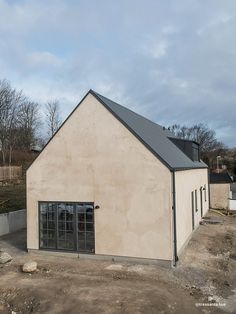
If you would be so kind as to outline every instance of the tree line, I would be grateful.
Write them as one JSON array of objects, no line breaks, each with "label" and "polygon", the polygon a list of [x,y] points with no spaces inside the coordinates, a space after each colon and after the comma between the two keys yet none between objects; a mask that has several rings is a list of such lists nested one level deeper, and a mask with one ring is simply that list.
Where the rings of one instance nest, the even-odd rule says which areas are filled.
[{"label": "tree line", "polygon": [[[12,161],[12,155],[13,151],[29,151],[37,147],[41,148],[45,143],[58,129],[61,123],[59,102],[55,100],[47,103],[44,107],[43,117],[38,103],[27,98],[22,91],[19,91],[12,87],[9,81],[5,79],[0,80],[0,146],[2,165],[11,165]],[[44,134],[43,129],[46,129],[47,135]]]},{"label": "tree line", "polygon": [[216,169],[217,159],[218,158],[218,162],[221,167],[225,166],[231,175],[236,175],[236,148],[229,148],[221,141],[217,140],[215,131],[209,128],[206,124],[200,123],[193,125],[189,127],[185,125],[176,125],[178,124],[173,125],[168,128],[173,134],[179,138],[196,141],[200,146],[200,158],[212,169]]},{"label": "tree line", "polygon": [[199,145],[203,157],[207,152],[213,151],[220,150],[225,148],[225,145],[221,142],[217,140],[215,131],[209,128],[206,124],[200,123],[196,124],[193,124],[195,125],[189,127],[184,125],[181,126],[176,124],[169,127],[169,130],[173,133],[178,137],[183,139],[196,141]]},{"label": "tree line", "polygon": [[[39,104],[25,96],[23,92],[19,91],[12,87],[9,81],[4,79],[0,81],[0,159],[0,164],[5,165],[11,165],[13,152],[28,152],[37,148],[40,150],[59,128],[61,124],[60,105],[57,100],[53,100],[47,103],[43,106],[39,106]],[[200,123],[192,126],[180,125],[171,125],[168,129],[178,137],[189,140],[193,140],[200,143],[201,159],[207,163],[211,168],[215,168],[216,156],[222,156],[221,162],[225,164],[233,171],[230,172],[236,174],[236,150],[226,148],[224,144],[217,140],[215,131],[211,129],[205,124]]]}]

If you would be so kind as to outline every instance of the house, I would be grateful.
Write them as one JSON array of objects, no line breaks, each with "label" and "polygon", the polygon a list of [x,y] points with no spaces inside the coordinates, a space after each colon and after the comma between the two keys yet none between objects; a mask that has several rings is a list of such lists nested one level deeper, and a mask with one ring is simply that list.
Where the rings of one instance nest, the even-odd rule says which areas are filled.
[{"label": "house", "polygon": [[199,146],[196,142],[178,140],[169,130],[90,90],[81,101],[32,164],[27,172],[27,250],[46,250],[76,252],[80,254],[94,254],[98,257],[107,257],[158,261],[169,264],[175,264],[179,255],[209,207],[208,190],[208,167],[199,159]]},{"label": "house", "polygon": [[232,182],[231,178],[227,172],[223,172],[219,173],[210,173],[210,207],[214,209],[224,209],[228,210],[229,208],[229,204],[231,196],[230,190],[230,186]]}]

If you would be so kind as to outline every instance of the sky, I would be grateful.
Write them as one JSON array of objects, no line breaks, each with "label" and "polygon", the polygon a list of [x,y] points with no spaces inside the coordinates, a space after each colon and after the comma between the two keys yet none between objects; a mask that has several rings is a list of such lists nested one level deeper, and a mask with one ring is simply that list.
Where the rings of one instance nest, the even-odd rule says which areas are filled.
[{"label": "sky", "polygon": [[162,125],[184,124],[189,126],[195,123],[205,123],[216,132],[217,138],[230,147],[236,147],[236,0],[224,0],[105,0],[0,0],[0,79],[8,79],[15,88],[22,89],[27,96],[39,103],[42,109],[46,102],[57,99],[60,103],[62,115],[64,119],[79,102],[90,88],[117,102]]}]

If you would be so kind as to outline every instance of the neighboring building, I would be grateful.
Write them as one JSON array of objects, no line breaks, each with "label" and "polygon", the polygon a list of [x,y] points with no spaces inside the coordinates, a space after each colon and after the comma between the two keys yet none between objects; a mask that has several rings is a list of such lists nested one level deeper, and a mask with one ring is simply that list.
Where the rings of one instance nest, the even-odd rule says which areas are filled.
[{"label": "neighboring building", "polygon": [[230,187],[231,182],[232,184],[232,180],[231,178],[227,172],[222,172],[220,173],[210,173],[210,207],[214,209],[229,209],[229,199],[231,198]]},{"label": "neighboring building", "polygon": [[236,183],[234,182],[235,183],[231,183],[230,186],[230,191],[231,189],[230,193],[229,208],[229,210],[233,212],[234,214],[236,210]]},{"label": "neighboring building", "polygon": [[208,191],[208,168],[199,158],[199,145],[195,142],[179,140],[167,129],[90,90],[39,155],[27,171],[27,246],[29,250],[59,250],[91,254],[159,260],[174,263],[196,227],[209,208]]}]

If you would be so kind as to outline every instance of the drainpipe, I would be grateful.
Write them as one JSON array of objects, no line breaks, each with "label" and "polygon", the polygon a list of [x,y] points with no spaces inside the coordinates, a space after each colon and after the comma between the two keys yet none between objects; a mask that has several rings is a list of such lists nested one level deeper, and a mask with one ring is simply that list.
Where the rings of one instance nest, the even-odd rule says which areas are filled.
[{"label": "drainpipe", "polygon": [[210,208],[210,195],[211,197],[210,192],[210,168],[208,168],[208,211]]},{"label": "drainpipe", "polygon": [[175,267],[177,263],[178,259],[177,252],[177,236],[176,219],[176,197],[175,180],[175,171],[173,171],[172,174],[172,195],[173,199],[172,203],[173,221],[173,246],[174,244],[173,251],[173,266]]}]

